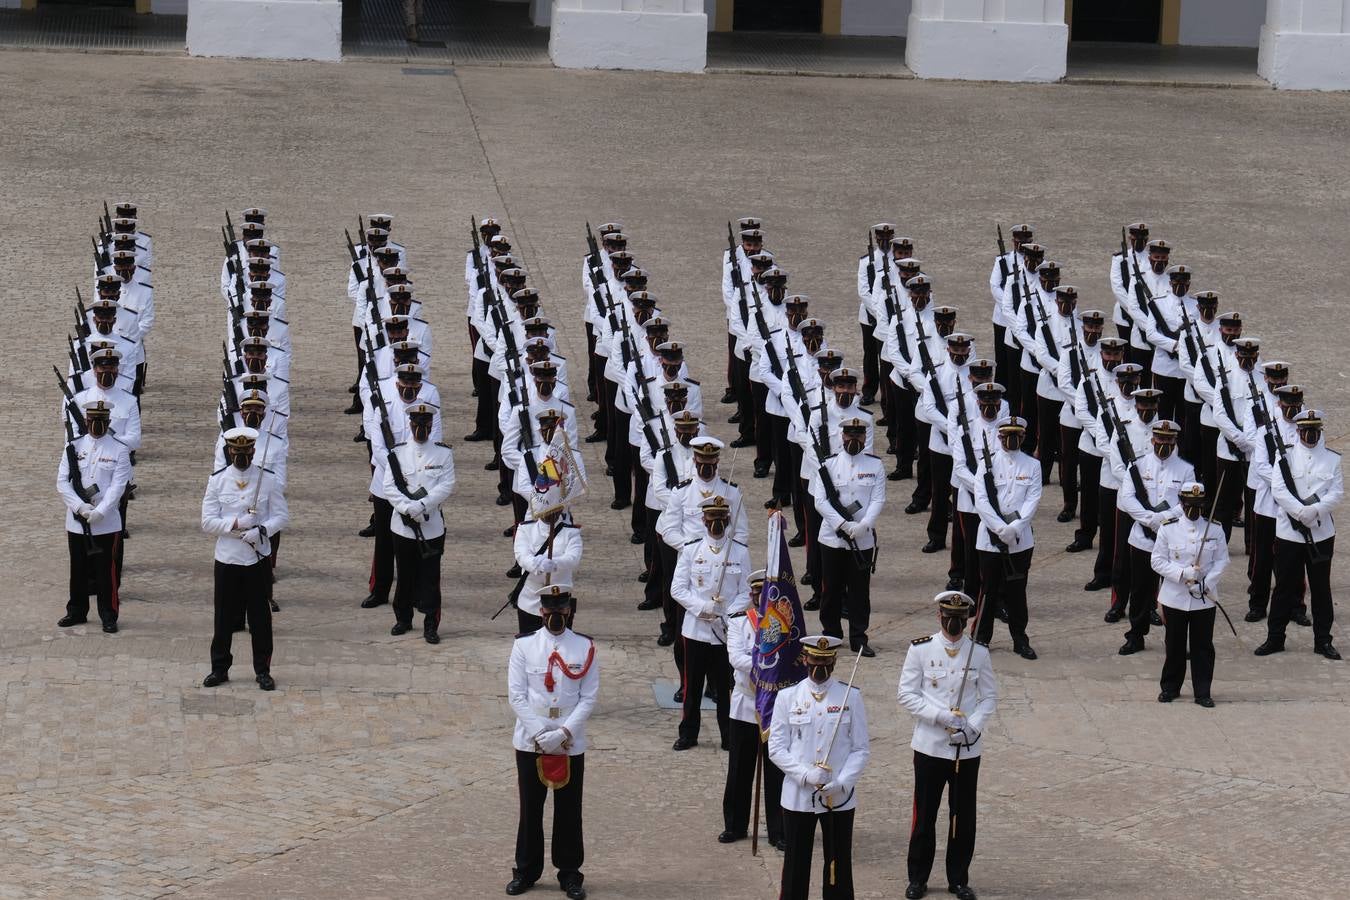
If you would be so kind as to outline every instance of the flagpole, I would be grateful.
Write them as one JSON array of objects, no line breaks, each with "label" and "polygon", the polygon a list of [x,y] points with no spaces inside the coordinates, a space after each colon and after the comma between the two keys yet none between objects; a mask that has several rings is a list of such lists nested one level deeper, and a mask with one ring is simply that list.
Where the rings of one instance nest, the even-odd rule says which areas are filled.
[{"label": "flagpole", "polygon": [[763,740],[756,740],[757,751],[755,762],[753,818],[751,848],[752,856],[758,856],[758,834],[760,811],[760,800],[762,773],[763,746]]}]

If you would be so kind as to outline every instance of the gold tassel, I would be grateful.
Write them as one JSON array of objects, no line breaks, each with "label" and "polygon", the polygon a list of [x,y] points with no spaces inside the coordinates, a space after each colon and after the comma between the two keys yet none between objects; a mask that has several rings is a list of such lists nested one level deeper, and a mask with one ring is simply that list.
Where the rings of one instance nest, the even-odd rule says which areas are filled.
[{"label": "gold tassel", "polygon": [[829,876],[830,885],[833,886],[836,884],[835,871],[835,861],[831,859],[830,866],[830,878]]}]

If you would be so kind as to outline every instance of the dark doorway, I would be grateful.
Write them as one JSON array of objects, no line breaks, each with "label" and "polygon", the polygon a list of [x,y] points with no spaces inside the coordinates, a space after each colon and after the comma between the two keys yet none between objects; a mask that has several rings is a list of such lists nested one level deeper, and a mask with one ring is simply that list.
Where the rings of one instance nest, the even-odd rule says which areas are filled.
[{"label": "dark doorway", "polygon": [[733,21],[733,31],[760,31],[820,33],[822,16],[822,0],[734,0]]},{"label": "dark doorway", "polygon": [[1071,41],[1157,43],[1160,33],[1162,0],[1074,0],[1072,11]]}]

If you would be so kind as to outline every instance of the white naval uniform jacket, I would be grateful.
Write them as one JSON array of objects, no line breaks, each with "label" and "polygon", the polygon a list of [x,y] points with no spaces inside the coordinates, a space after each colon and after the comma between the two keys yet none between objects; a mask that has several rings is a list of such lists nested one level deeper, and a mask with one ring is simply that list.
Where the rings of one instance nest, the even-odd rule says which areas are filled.
[{"label": "white naval uniform jacket", "polygon": [[885,503],[886,483],[885,465],[877,455],[863,452],[853,455],[846,452],[839,452],[825,460],[821,467],[829,473],[842,507],[846,508],[856,502],[860,508],[850,519],[845,519],[829,500],[819,469],[813,475],[809,488],[820,516],[819,541],[821,545],[837,549],[851,549],[849,543],[836,532],[847,521],[859,523],[863,530],[852,539],[858,550],[870,550],[876,545],[875,524]]},{"label": "white naval uniform jacket", "polygon": [[568,629],[555,636],[543,627],[529,634],[518,637],[513,644],[508,666],[508,697],[517,719],[513,734],[513,748],[525,752],[541,752],[534,739],[542,733],[555,728],[565,727],[572,736],[563,749],[570,756],[582,755],[588,747],[586,724],[594,708],[598,694],[600,669],[592,639]]},{"label": "white naval uniform jacket", "polygon": [[[957,488],[956,510],[965,513],[977,513],[974,498],[974,479],[977,475],[982,476],[982,454],[986,439],[991,449],[1000,446],[998,440],[998,423],[1011,414],[1007,401],[1001,401],[999,410],[993,419],[987,420],[979,413],[974,392],[968,390],[966,396],[967,421],[963,423],[959,420],[960,408],[953,402],[947,425],[947,439],[953,459],[952,485]],[[969,432],[975,464],[973,472],[968,466],[961,436]]]},{"label": "white naval uniform jacket", "polygon": [[1320,542],[1334,536],[1336,532],[1331,510],[1340,502],[1344,493],[1340,454],[1328,449],[1320,440],[1316,447],[1308,448],[1300,442],[1289,448],[1288,455],[1290,468],[1303,503],[1290,492],[1278,467],[1272,467],[1271,495],[1285,515],[1276,516],[1276,536],[1287,541],[1303,541],[1290,522],[1290,517],[1296,518],[1310,529],[1314,541]]},{"label": "white naval uniform jacket", "polygon": [[384,493],[397,514],[392,518],[390,527],[393,534],[411,539],[415,537],[413,530],[401,517],[407,515],[421,526],[422,536],[429,541],[446,533],[440,506],[451,494],[456,484],[453,451],[449,446],[428,440],[424,444],[413,441],[398,446],[394,451],[401,467],[409,491],[415,493],[420,488],[425,489],[426,496],[416,500],[410,499],[397,488],[391,468],[386,465],[384,472]]},{"label": "white naval uniform jacket", "polygon": [[[979,757],[983,749],[983,734],[997,707],[998,689],[988,649],[965,634],[953,645],[940,630],[933,635],[912,641],[903,664],[897,694],[899,703],[915,717],[911,748],[931,757],[954,759],[958,748],[950,743],[950,735],[937,721],[938,716],[957,707],[960,693],[960,707],[969,725],[981,736],[971,745],[961,747],[961,757]],[[963,675],[965,679],[964,694],[961,689]]]},{"label": "white naval uniform jacket", "polygon": [[742,609],[731,614],[727,619],[726,643],[729,662],[733,671],[733,686],[729,706],[730,719],[759,725],[756,703],[756,689],[750,678],[756,636],[746,611]]},{"label": "white naval uniform jacket", "polygon": [[[782,808],[789,811],[823,813],[829,809],[817,790],[817,786],[833,781],[840,787],[827,797],[836,812],[856,808],[857,801],[854,789],[870,756],[870,745],[865,708],[860,689],[848,687],[832,678],[819,685],[808,678],[777,693],[767,743],[770,760],[784,773],[781,801]],[[823,761],[830,769],[818,766]]]},{"label": "white naval uniform jacket", "polygon": [[734,539],[744,544],[748,538],[748,518],[740,488],[717,474],[712,481],[705,481],[695,476],[676,485],[671,489],[669,502],[658,518],[656,529],[666,544],[678,551],[691,541],[701,538],[707,532],[702,520],[701,503],[715,495],[724,497],[735,519],[728,525],[728,533]]},{"label": "white naval uniform jacket", "polygon": [[[1128,540],[1130,547],[1151,552],[1155,541],[1145,532],[1145,528],[1156,531],[1166,519],[1182,516],[1178,495],[1182,484],[1195,480],[1194,470],[1191,464],[1181,459],[1175,452],[1164,461],[1151,452],[1138,458],[1138,467],[1141,479],[1148,496],[1143,498],[1137,496],[1134,480],[1126,469],[1123,473],[1117,499],[1117,508],[1135,520]],[[1150,507],[1154,504],[1165,505],[1164,509],[1154,513]]]},{"label": "white naval uniform jacket", "polygon": [[282,490],[273,474],[252,463],[247,469],[242,471],[231,465],[215,472],[209,478],[202,504],[201,527],[205,533],[218,536],[213,559],[224,564],[249,566],[258,562],[272,551],[270,537],[262,539],[256,549],[241,539],[240,535],[249,529],[234,530],[234,522],[250,510],[259,477],[263,483],[257,495],[256,516],[259,525],[269,536],[281,532],[289,522],[288,506]]},{"label": "white naval uniform jacket", "polygon": [[[79,473],[85,489],[94,492],[90,503],[103,517],[89,525],[92,535],[103,535],[120,532],[123,528],[118,504],[131,476],[131,465],[127,448],[109,433],[97,439],[90,434],[85,434],[74,441]],[[63,448],[58,468],[57,489],[67,508],[66,530],[71,533],[81,533],[84,527],[74,518],[74,511],[86,502],[76,494],[70,482],[68,456]]]},{"label": "white naval uniform jacket", "polygon": [[75,394],[74,401],[78,409],[84,409],[86,405],[101,400],[111,408],[110,421],[110,432],[129,451],[135,451],[141,448],[142,432],[140,410],[135,398],[130,392],[117,384],[111,389],[105,389],[93,382],[90,387]]},{"label": "white naval uniform jacket", "polygon": [[[574,572],[578,566],[582,555],[582,539],[579,526],[561,521],[553,540],[552,550],[544,549],[553,526],[546,522],[532,518],[524,521],[516,529],[513,547],[515,561],[527,575],[517,600],[517,607],[523,612],[538,616],[540,612],[539,592],[550,583],[572,584]],[[550,573],[540,572],[537,567],[544,560],[551,560],[557,568]]]},{"label": "white naval uniform jacket", "polygon": [[727,614],[748,604],[750,563],[748,550],[744,544],[725,536],[718,538],[705,534],[703,538],[689,542],[680,550],[670,588],[671,597],[689,612],[684,618],[681,633],[684,638],[715,645],[726,643]]},{"label": "white naval uniform jacket", "polygon": [[[1001,445],[991,447],[991,460],[999,510],[994,509],[986,484],[985,467],[981,448],[978,456],[979,470],[973,478],[973,494],[976,511],[982,521],[977,536],[977,550],[996,553],[996,548],[990,537],[991,532],[1006,525],[1015,525],[1016,533],[1011,540],[1005,542],[1010,553],[1019,553],[1033,548],[1035,543],[1032,521],[1042,495],[1040,462],[1020,450],[1009,454]],[[999,514],[1011,517],[1012,521],[1006,522]]]},{"label": "white naval uniform jacket", "polygon": [[[1164,606],[1185,611],[1203,610],[1212,607],[1219,598],[1218,586],[1220,578],[1230,559],[1225,536],[1222,528],[1215,525],[1208,526],[1203,516],[1192,522],[1184,516],[1178,519],[1168,521],[1159,528],[1151,555],[1151,567],[1162,579],[1157,599]],[[1197,599],[1190,594],[1190,587],[1182,578],[1183,570],[1194,565],[1205,581],[1205,599]]]}]

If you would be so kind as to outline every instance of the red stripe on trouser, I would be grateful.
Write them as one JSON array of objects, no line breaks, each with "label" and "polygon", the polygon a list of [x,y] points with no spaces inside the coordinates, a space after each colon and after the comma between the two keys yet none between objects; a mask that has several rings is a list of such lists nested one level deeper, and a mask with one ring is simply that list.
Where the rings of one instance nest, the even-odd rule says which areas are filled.
[{"label": "red stripe on trouser", "polygon": [[680,639],[683,655],[686,662],[685,666],[680,669],[681,690],[682,696],[687,696],[688,678],[687,672],[688,668],[687,639],[681,634]]},{"label": "red stripe on trouser", "polygon": [[376,557],[373,552],[372,557],[368,588],[369,592],[373,592],[375,588],[376,578]]},{"label": "red stripe on trouser", "polygon": [[109,557],[111,596],[111,606],[114,613],[118,613],[119,607],[118,574],[116,563],[117,551],[121,541],[120,533],[115,536],[112,547],[112,552]]},{"label": "red stripe on trouser", "polygon": [[952,498],[953,531],[959,530],[962,540],[962,549],[963,559],[957,560],[957,542],[953,538],[950,557],[950,568],[955,571],[961,571],[963,580],[962,588],[966,587],[964,580],[969,573],[965,573],[964,560],[965,549],[964,544],[967,537],[963,519],[958,507],[959,493]]},{"label": "red stripe on trouser", "polygon": [[[1116,565],[1117,551],[1119,546],[1120,526],[1120,516],[1118,508],[1114,514],[1115,529],[1113,535],[1112,560],[1112,570],[1113,576],[1116,569]],[[1113,577],[1111,592],[1111,601],[1109,609],[1117,607],[1118,603],[1117,592]]]},{"label": "red stripe on trouser", "polygon": [[911,834],[911,839],[917,827],[917,795],[912,802]]}]

